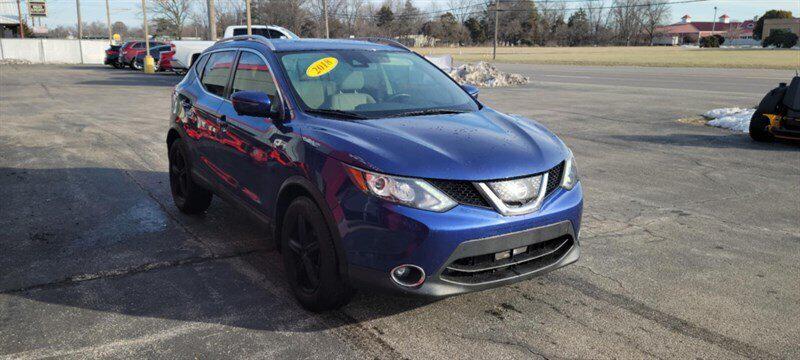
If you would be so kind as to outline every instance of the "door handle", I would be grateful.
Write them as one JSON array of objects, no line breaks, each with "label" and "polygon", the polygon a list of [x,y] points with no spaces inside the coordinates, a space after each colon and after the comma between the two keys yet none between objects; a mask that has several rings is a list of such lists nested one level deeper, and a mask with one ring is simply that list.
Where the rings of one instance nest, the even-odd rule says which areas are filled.
[{"label": "door handle", "polygon": [[218,125],[220,129],[221,132],[226,132],[228,127],[228,124],[227,119],[225,115],[221,115],[218,119]]}]

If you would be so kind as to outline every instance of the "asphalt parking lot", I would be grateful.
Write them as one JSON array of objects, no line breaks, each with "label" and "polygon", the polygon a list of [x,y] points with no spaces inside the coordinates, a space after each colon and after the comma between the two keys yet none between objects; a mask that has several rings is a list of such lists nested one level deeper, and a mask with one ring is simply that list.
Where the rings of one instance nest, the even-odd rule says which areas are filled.
[{"label": "asphalt parking lot", "polygon": [[576,264],[517,285],[432,302],[386,297],[362,292],[343,310],[319,315],[303,311],[290,295],[279,259],[265,230],[234,208],[216,199],[206,216],[184,216],[175,209],[169,194],[165,138],[171,88],[180,78],[93,66],[2,66],[0,76],[0,358],[379,358],[383,359],[528,358],[799,358],[800,350],[800,146],[788,143],[756,144],[746,136],[721,129],[679,123],[674,120],[719,107],[751,106],[780,81],[790,81],[791,71],[580,67],[505,64],[500,68],[533,75],[533,82],[525,87],[482,90],[481,98],[496,109],[537,119],[559,135],[575,151],[586,197],[581,260]]}]

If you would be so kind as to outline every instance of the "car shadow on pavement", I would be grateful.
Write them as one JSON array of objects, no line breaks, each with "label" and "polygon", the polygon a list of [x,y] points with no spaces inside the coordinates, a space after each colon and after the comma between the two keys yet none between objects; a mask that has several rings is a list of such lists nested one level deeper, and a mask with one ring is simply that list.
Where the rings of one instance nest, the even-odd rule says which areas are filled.
[{"label": "car shadow on pavement", "polygon": [[735,134],[715,135],[693,134],[684,133],[682,134],[673,133],[662,135],[613,135],[609,138],[626,141],[642,142],[665,145],[678,146],[716,148],[736,148],[771,151],[785,151],[792,148],[799,149],[798,142],[779,140],[772,143],[760,143],[752,141],[746,134]]},{"label": "car shadow on pavement", "polygon": [[[0,195],[5,201],[0,212],[0,226],[8,231],[0,236],[0,308],[10,306],[19,310],[9,316],[8,323],[44,316],[39,322],[58,314],[85,314],[87,323],[119,322],[121,326],[155,318],[275,331],[306,332],[319,331],[403,312],[427,305],[429,301],[411,298],[391,298],[366,292],[358,293],[344,310],[315,315],[303,310],[295,300],[285,280],[280,255],[273,246],[267,229],[236,208],[215,199],[207,213],[199,217],[180,214],[171,202],[167,172],[99,168],[29,169],[0,168]],[[47,316],[41,314],[41,303],[50,304]],[[359,321],[347,314],[349,309],[358,314]],[[99,320],[95,312],[106,313]]]}]

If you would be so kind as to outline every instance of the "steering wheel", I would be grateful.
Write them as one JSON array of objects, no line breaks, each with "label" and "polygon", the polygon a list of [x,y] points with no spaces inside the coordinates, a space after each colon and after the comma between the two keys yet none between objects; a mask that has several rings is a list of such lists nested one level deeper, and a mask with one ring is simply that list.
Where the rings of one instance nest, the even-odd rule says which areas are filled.
[{"label": "steering wheel", "polygon": [[411,95],[403,93],[399,93],[390,96],[384,101],[388,102],[392,102],[405,103],[409,100],[411,99]]}]

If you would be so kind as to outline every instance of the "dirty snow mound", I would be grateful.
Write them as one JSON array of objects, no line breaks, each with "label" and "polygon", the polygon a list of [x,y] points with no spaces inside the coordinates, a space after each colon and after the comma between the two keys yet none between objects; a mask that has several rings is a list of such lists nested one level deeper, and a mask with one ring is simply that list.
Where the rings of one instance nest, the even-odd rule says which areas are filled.
[{"label": "dirty snow mound", "polygon": [[704,114],[704,117],[711,119],[706,125],[730,129],[739,132],[748,133],[750,120],[756,109],[724,108],[711,110]]},{"label": "dirty snow mound", "polygon": [[480,87],[501,87],[523,85],[530,82],[530,78],[519,74],[505,73],[498,70],[497,68],[486,62],[479,62],[475,64],[464,64],[450,71],[450,76],[460,84],[469,84]]},{"label": "dirty snow mound", "polygon": [[31,62],[27,60],[17,59],[0,59],[0,65],[27,65],[31,64]]}]

